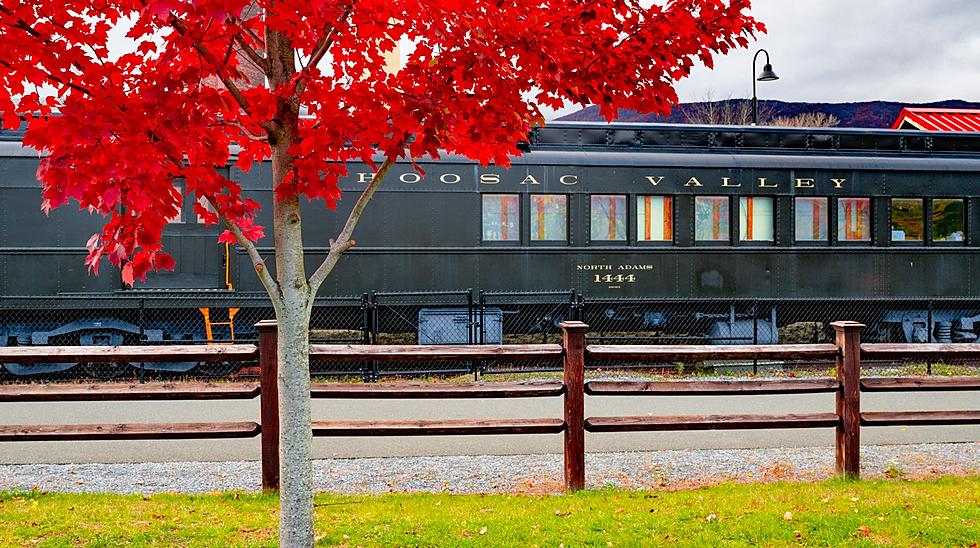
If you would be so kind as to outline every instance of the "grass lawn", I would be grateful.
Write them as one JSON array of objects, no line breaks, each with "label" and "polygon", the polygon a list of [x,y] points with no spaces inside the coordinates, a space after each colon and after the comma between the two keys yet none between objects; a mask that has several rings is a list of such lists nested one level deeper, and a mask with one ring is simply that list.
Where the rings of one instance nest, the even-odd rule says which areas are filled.
[{"label": "grass lawn", "polygon": [[[411,545],[628,546],[677,543],[692,545],[879,545],[977,546],[980,541],[980,476],[923,481],[829,482],[816,483],[728,484],[684,491],[591,491],[569,496],[398,494],[378,496],[319,495],[316,500],[317,537],[318,545]],[[203,546],[275,546],[277,502],[274,496],[246,494],[138,496],[0,492],[0,546],[116,546],[120,545]]]}]

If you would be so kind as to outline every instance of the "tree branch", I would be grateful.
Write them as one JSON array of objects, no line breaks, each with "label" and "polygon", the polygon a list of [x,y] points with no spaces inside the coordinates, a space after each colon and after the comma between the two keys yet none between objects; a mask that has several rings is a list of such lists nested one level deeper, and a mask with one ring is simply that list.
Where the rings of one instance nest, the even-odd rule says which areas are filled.
[{"label": "tree branch", "polygon": [[211,197],[204,197],[208,202],[228,229],[235,237],[239,245],[245,249],[251,260],[255,271],[260,279],[269,295],[278,316],[279,307],[282,297],[279,285],[269,272],[264,260],[259,253],[255,244],[246,238],[238,226],[233,223],[227,216],[220,212],[215,200]]},{"label": "tree branch", "polygon": [[345,225],[336,239],[330,240],[329,251],[327,257],[310,278],[309,282],[312,294],[314,298],[320,286],[330,273],[344,253],[356,244],[351,238],[354,230],[365,208],[387,173],[395,162],[392,158],[386,158],[369,184],[362,192],[349,215]]},{"label": "tree branch", "polygon": [[237,34],[232,38],[239,46],[241,51],[258,67],[265,73],[268,73],[269,69],[269,64],[267,59],[260,54],[253,48],[245,42],[244,38],[241,35]]},{"label": "tree branch", "polygon": [[[353,8],[353,1],[349,6],[345,8],[341,16],[333,27],[328,30],[324,29],[325,34],[322,39],[318,41],[305,68],[309,70],[314,70],[329,50],[334,41],[334,37],[340,23],[344,22],[349,16]],[[297,91],[300,95],[306,87],[306,78],[301,78],[297,85]]]},{"label": "tree branch", "polygon": [[[89,96],[93,95],[91,91],[74,83],[65,81],[65,80],[53,74],[38,64],[38,67],[50,81],[77,91],[85,95]],[[0,60],[0,66],[13,70],[13,67],[5,61]]]},{"label": "tree branch", "polygon": [[[218,77],[235,100],[247,115],[251,116],[249,103],[231,77],[226,74],[219,68],[221,64],[217,63],[205,46],[199,40],[193,40],[193,46],[196,51],[216,69],[216,73]],[[175,16],[171,16],[169,23],[181,35],[187,37],[188,33],[188,27],[182,20]],[[272,134],[274,128],[270,122],[260,122],[258,124]]]}]

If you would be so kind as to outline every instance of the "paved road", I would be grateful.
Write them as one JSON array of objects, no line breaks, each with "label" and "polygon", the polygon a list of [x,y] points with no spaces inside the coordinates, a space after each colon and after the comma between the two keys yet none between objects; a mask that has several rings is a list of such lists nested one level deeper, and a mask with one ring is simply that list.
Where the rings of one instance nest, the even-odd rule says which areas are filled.
[{"label": "paved road", "polygon": [[[260,456],[258,440],[183,440],[177,441],[0,443],[0,464],[44,463],[202,461],[257,460]],[[23,404],[0,403],[0,424],[45,423],[187,422],[204,421],[259,420],[258,399],[250,401],[186,402],[39,403]],[[475,418],[558,417],[562,414],[560,398],[507,400],[314,400],[314,417],[321,419]],[[315,458],[342,457],[432,455],[496,455],[561,452],[561,435],[529,435],[498,437],[342,438],[315,439]],[[586,415],[610,415],[813,412],[834,409],[833,394],[781,396],[697,397],[619,397],[587,398]],[[587,450],[596,452],[696,448],[746,448],[828,446],[833,444],[833,429],[808,430],[587,434]],[[862,408],[870,410],[980,409],[980,398],[975,391],[954,393],[862,394]],[[862,432],[863,444],[901,444],[931,442],[980,441],[980,426],[954,427],[865,428]]]}]

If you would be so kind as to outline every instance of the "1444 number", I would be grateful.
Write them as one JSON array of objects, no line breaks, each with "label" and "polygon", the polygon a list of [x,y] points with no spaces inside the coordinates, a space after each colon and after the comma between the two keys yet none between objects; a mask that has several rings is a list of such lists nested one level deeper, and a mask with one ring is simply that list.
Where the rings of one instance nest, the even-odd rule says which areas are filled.
[{"label": "1444 number", "polygon": [[602,275],[596,274],[594,277],[594,283],[632,283],[636,281],[636,276],[632,274],[628,275],[619,274],[615,275],[610,274]]}]

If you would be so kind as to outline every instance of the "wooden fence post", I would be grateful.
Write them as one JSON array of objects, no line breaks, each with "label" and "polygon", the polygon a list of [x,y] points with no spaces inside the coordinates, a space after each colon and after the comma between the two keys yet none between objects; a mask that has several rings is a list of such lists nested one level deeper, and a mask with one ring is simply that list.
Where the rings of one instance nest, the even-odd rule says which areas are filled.
[{"label": "wooden fence post", "polygon": [[279,490],[279,427],[278,404],[277,322],[273,320],[264,320],[257,323],[255,327],[259,333],[260,394],[261,418],[262,487],[264,491]]},{"label": "wooden fence post", "polygon": [[836,454],[835,465],[836,473],[852,479],[860,479],[860,420],[861,332],[866,326],[858,322],[842,321],[831,323],[836,332],[836,344],[839,350],[836,360],[836,376],[840,384],[836,399],[836,411],[840,419],[836,431],[835,444]]},{"label": "wooden fence post", "polygon": [[576,491],[584,488],[585,481],[584,378],[584,366],[585,334],[589,328],[586,324],[576,321],[569,321],[559,324],[563,331],[564,361],[564,418],[565,422],[564,447],[564,482],[566,491]]}]

